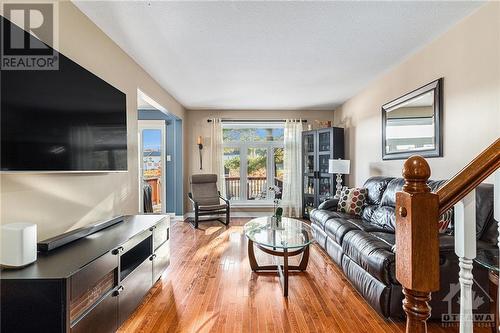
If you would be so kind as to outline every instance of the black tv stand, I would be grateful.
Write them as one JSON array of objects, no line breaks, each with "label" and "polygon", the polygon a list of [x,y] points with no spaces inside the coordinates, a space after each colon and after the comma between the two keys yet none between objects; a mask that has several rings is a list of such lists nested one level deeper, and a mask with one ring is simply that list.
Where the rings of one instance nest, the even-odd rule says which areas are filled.
[{"label": "black tv stand", "polygon": [[170,261],[169,238],[170,219],[166,215],[136,215],[122,217],[123,222],[113,224],[48,252],[39,252],[37,262],[23,268],[12,270],[2,269],[1,274],[1,332],[115,332],[137,307],[152,286],[160,278]]}]

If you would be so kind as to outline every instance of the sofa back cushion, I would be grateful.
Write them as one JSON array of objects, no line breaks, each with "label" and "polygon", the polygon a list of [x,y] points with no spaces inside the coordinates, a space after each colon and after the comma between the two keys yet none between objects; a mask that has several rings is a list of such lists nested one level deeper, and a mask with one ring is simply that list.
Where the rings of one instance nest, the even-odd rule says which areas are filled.
[{"label": "sofa back cushion", "polygon": [[404,184],[404,179],[400,178],[394,178],[388,183],[387,187],[382,196],[381,203],[380,201],[380,206],[388,206],[395,207],[395,201],[396,193],[402,190],[402,188]]},{"label": "sofa back cushion", "polygon": [[366,188],[368,192],[366,203],[368,205],[379,205],[385,190],[386,190],[387,186],[392,179],[394,179],[393,177],[389,177],[375,176],[376,177],[371,177],[364,183],[363,188]]},{"label": "sofa back cushion", "polygon": [[370,222],[373,214],[375,210],[379,207],[383,194],[386,189],[388,184],[394,177],[375,176],[367,179],[362,188],[367,188],[367,196],[364,209],[363,210],[361,216],[363,220]]},{"label": "sofa back cushion", "polygon": [[493,209],[494,211],[494,189],[493,184],[480,184],[476,189],[476,232],[477,238],[492,244],[497,244],[498,240],[498,222],[494,218]]},{"label": "sofa back cushion", "polygon": [[[379,207],[375,209],[371,215],[370,220],[371,222],[391,231],[395,231],[395,205],[396,193],[402,190],[404,183],[405,182],[403,178],[393,178],[387,185],[386,189],[383,194]],[[435,192],[441,186],[446,182],[444,181],[435,181],[429,180],[428,184],[432,192]]]}]

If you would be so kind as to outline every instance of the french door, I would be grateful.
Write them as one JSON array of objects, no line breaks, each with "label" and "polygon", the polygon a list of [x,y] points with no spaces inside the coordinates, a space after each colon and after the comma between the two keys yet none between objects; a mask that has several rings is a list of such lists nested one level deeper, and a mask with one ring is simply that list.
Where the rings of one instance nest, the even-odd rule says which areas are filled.
[{"label": "french door", "polygon": [[[224,143],[225,178],[227,195],[231,200],[249,203],[264,200],[271,200],[275,197],[269,190],[269,186],[278,186],[282,192],[283,168],[283,145],[279,142],[274,143],[242,142]],[[282,198],[279,194],[277,198]]]}]

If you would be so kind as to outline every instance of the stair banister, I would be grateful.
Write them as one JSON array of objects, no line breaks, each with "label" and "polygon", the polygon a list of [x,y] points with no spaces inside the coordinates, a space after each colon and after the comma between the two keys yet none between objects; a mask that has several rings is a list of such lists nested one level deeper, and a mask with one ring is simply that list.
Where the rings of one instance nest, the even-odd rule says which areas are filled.
[{"label": "stair banister", "polygon": [[404,164],[403,171],[405,182],[402,192],[396,193],[396,277],[403,287],[403,308],[407,316],[406,333],[427,333],[426,321],[431,316],[431,309],[428,303],[431,298],[431,292],[439,290],[439,268],[438,217],[455,205],[456,236],[455,251],[459,258],[460,266],[459,280],[461,289],[460,333],[471,333],[473,328],[472,315],[472,261],[475,257],[475,218],[474,189],[482,182],[496,171],[494,195],[495,217],[498,221],[500,215],[500,170],[500,138],[494,142],[433,195],[426,183],[431,173],[429,166],[424,158],[412,155]]},{"label": "stair banister", "polygon": [[474,189],[500,167],[500,137],[474,159],[465,167],[441,187],[437,192],[439,199],[439,212],[442,214],[452,207]]}]

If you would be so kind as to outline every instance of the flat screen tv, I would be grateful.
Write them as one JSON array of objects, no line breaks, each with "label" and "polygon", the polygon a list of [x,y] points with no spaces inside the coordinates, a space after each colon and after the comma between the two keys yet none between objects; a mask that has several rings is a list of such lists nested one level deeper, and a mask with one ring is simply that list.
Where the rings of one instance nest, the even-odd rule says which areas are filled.
[{"label": "flat screen tv", "polygon": [[[66,172],[127,171],[127,145],[126,100],[125,94],[60,53],[58,54],[59,70],[2,70],[1,75],[1,133],[1,171]],[[11,29],[21,29],[15,25],[11,24]],[[36,38],[24,32],[28,38]]]}]

